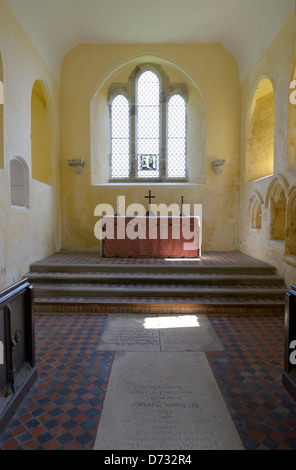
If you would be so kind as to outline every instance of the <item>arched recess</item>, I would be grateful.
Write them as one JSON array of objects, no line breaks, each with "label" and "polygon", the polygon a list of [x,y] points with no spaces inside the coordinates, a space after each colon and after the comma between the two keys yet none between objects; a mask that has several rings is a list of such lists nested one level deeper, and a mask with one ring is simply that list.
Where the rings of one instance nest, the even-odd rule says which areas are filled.
[{"label": "arched recess", "polygon": [[32,167],[32,178],[47,184],[53,184],[54,178],[54,170],[51,152],[52,132],[52,125],[51,112],[48,94],[42,80],[36,80],[32,89],[31,102],[31,145]]},{"label": "arched recess", "polygon": [[4,169],[4,89],[3,70],[3,66],[2,62],[1,53],[0,54],[0,168]]},{"label": "arched recess", "polygon": [[246,134],[246,145],[245,168],[246,181],[252,181],[273,174],[274,168],[274,130],[275,116],[274,93],[272,82],[267,78],[262,78],[257,85],[255,91],[253,92],[248,114]]},{"label": "arched recess", "polygon": [[10,179],[11,201],[11,205],[17,207],[29,208],[29,170],[27,165],[24,159],[20,157],[13,157],[10,162]]},{"label": "arched recess", "polygon": [[287,151],[287,155],[288,161],[287,162],[288,170],[296,168],[296,50],[295,48],[294,58],[291,69],[289,87],[289,92],[288,115],[288,134]]},{"label": "arched recess", "polygon": [[[133,83],[136,72],[148,63],[152,64],[159,73],[168,94],[171,86],[176,90],[176,86],[181,84],[186,86],[190,97],[186,106],[187,116],[187,158],[188,182],[197,183],[204,183],[206,179],[206,100],[199,86],[188,74],[177,65],[163,58],[147,55],[130,59],[120,64],[100,81],[95,88],[90,101],[91,154],[91,185],[104,184],[109,183],[110,171],[111,139],[110,108],[109,104],[116,93],[127,97],[133,94]],[[134,106],[130,103],[131,115],[131,129],[134,129]],[[134,143],[131,135],[131,149]],[[162,110],[166,103],[162,102]],[[167,112],[162,111],[162,117]],[[166,137],[162,136],[163,143]]]},{"label": "arched recess", "polygon": [[286,254],[296,256],[296,187],[294,186],[289,193],[287,208],[287,220],[286,237],[285,252]]},{"label": "arched recess", "polygon": [[269,207],[270,233],[270,239],[283,241],[285,240],[286,226],[286,213],[287,205],[286,190],[286,186],[282,184],[279,178],[275,178],[272,182],[267,193],[266,206]]},{"label": "arched recess", "polygon": [[262,210],[263,200],[260,194],[256,191],[252,196],[250,199],[248,209],[248,215],[249,223],[251,227],[257,229],[261,229],[262,225]]}]

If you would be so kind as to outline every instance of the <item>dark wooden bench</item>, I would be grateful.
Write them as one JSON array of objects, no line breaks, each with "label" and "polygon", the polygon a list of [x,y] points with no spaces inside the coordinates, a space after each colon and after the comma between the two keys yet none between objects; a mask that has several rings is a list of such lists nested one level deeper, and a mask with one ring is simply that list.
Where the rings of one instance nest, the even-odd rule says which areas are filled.
[{"label": "dark wooden bench", "polygon": [[286,389],[296,401],[296,398],[296,329],[296,286],[292,285],[290,291],[286,294],[285,315],[285,354],[284,361],[283,384]]},{"label": "dark wooden bench", "polygon": [[0,293],[0,400],[0,432],[3,431],[13,416],[16,410],[37,378],[37,367],[35,361],[34,307],[34,295],[33,288],[26,278],[1,292]]}]

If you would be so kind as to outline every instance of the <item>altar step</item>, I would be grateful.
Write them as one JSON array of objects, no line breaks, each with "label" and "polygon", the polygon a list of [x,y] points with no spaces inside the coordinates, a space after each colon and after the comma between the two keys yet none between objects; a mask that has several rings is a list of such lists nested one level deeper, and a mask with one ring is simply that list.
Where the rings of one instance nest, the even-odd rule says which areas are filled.
[{"label": "altar step", "polygon": [[116,312],[174,313],[191,312],[211,312],[256,310],[270,312],[283,312],[287,289],[282,278],[278,276],[274,267],[250,258],[244,258],[242,264],[227,262],[200,262],[163,262],[156,260],[105,259],[94,262],[59,262],[58,256],[55,263],[44,260],[32,264],[30,272],[26,276],[34,287],[35,297],[35,305],[38,311],[79,311]]},{"label": "altar step", "polygon": [[[155,286],[164,285],[171,285],[172,283],[178,287],[186,285],[203,286],[254,286],[254,282],[256,283],[255,287],[260,286],[266,287],[276,286],[280,287],[282,293],[283,282],[282,278],[274,274],[245,274],[211,273],[169,273],[147,273],[133,272],[101,273],[67,272],[41,273],[29,273],[28,275],[30,282],[35,284],[39,291],[43,285],[46,289],[59,284],[59,287],[68,289],[72,287],[77,288],[77,283],[85,289],[88,285],[94,291],[93,287],[98,288],[99,283],[105,290],[105,286],[113,288],[113,284],[111,284],[114,280],[122,286],[134,285],[139,283],[139,281],[144,282],[149,281],[148,286],[152,286],[153,282]],[[67,287],[61,287],[67,283]]]},{"label": "altar step", "polygon": [[35,289],[37,296],[66,297],[82,297],[87,298],[116,297],[119,299],[123,297],[142,297],[170,297],[199,298],[204,297],[208,298],[217,297],[234,297],[238,299],[242,297],[273,299],[285,294],[286,289],[274,287],[262,286],[264,287],[256,286],[247,287],[239,286],[226,286],[210,285],[212,286],[164,285],[160,286],[156,284],[133,285],[129,284],[113,285],[104,285],[100,286],[80,284],[66,284],[60,285],[39,284]]}]

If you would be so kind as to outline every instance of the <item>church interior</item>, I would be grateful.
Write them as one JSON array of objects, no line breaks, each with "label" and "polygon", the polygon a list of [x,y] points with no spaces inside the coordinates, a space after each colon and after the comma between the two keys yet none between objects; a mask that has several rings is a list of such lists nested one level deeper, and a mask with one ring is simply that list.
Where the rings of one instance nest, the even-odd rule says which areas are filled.
[{"label": "church interior", "polygon": [[[110,0],[0,0],[0,293],[28,277],[35,290],[35,334],[38,377],[0,436],[0,450],[66,449],[99,449],[108,431],[97,432],[100,421],[110,426],[103,412],[107,387],[117,380],[111,374],[120,354],[116,349],[97,349],[97,343],[112,324],[113,315],[146,315],[159,318],[171,315],[206,318],[223,345],[217,350],[203,345],[202,353],[213,373],[236,434],[228,446],[251,450],[296,450],[296,401],[283,386],[286,294],[296,282],[296,9],[295,0],[164,0],[151,2]],[[190,213],[199,205],[201,249],[198,259],[188,260],[104,257],[104,243],[96,235],[97,205],[104,204],[118,212],[118,196],[124,197],[125,207],[142,204],[149,211],[147,193],[166,208],[184,201]],[[141,129],[149,126],[140,122],[140,78],[149,72],[160,88],[158,153],[148,146],[139,151]],[[170,105],[175,95],[184,114],[184,135],[177,140],[184,149],[184,161],[177,164],[170,152]],[[131,149],[126,161],[122,152],[116,161],[115,113],[127,113],[129,120],[119,139]],[[148,432],[137,441],[141,447],[150,439]],[[75,273],[81,273],[83,285],[79,288]],[[210,429],[210,440],[223,447]],[[199,435],[201,449],[210,445]],[[129,449],[118,439],[118,448]],[[118,109],[114,104],[119,97],[122,101]],[[183,431],[186,440],[190,431]]]}]

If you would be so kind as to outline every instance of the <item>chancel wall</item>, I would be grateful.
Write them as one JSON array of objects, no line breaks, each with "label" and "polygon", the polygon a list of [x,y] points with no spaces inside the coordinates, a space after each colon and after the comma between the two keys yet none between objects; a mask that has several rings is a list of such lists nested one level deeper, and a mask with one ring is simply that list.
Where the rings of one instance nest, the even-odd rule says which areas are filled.
[{"label": "chancel wall", "polygon": [[[285,279],[287,287],[296,283],[296,254],[294,246],[295,241],[295,206],[294,202],[296,179],[296,162],[294,154],[294,140],[296,104],[291,103],[291,83],[295,73],[296,30],[295,15],[293,15],[262,55],[242,83],[241,106],[241,193],[240,216],[240,250],[259,259],[275,265],[278,271]],[[252,103],[254,95],[254,89],[262,77],[268,78],[272,84],[274,92],[273,165],[273,171],[249,178],[250,152],[248,139],[251,133],[249,116],[252,112]],[[250,211],[250,204],[255,194],[260,194],[261,204],[261,228],[253,227]],[[266,101],[265,115],[270,125],[270,104]],[[264,109],[260,108],[260,114],[264,116]],[[260,151],[257,159],[260,164]],[[270,127],[266,135],[271,133]],[[256,133],[263,129],[257,128]]]},{"label": "chancel wall", "polygon": [[[103,202],[117,209],[117,196],[125,196],[126,206],[134,203],[147,204],[145,197],[151,189],[157,204],[180,204],[182,196],[186,205],[202,204],[202,250],[239,250],[275,265],[288,284],[296,283],[295,222],[295,195],[296,181],[295,128],[296,104],[289,99],[295,91],[294,83],[296,66],[296,29],[293,15],[240,84],[238,66],[232,55],[219,44],[81,45],[70,51],[63,60],[59,84],[4,1],[0,0],[0,219],[1,228],[0,249],[0,290],[19,280],[28,270],[31,263],[61,249],[100,249],[100,242],[95,238],[94,229],[97,220],[94,214],[95,207]],[[136,64],[148,61],[161,65],[172,82],[184,82],[189,89],[188,114],[188,160],[189,180],[184,183],[109,183],[110,132],[108,100],[108,88],[113,82],[126,80]],[[269,80],[272,86],[271,94],[261,90],[254,101],[254,91],[261,80]],[[21,163],[25,181],[18,189],[18,172],[10,173],[16,162]],[[69,160],[84,161],[79,171],[69,164]],[[22,205],[11,204],[19,199],[21,189],[26,199]],[[264,153],[267,144],[272,146],[269,161]],[[267,122],[266,132],[258,133],[258,126]],[[258,153],[263,164],[258,165]],[[11,190],[16,191],[12,202]]]},{"label": "chancel wall", "polygon": [[[31,263],[60,249],[59,210],[59,156],[58,133],[59,101],[59,85],[53,76],[4,1],[0,0],[1,13],[0,18],[0,81],[3,85],[3,105],[0,100],[0,224],[1,228],[0,245],[0,291],[20,280],[28,271]],[[51,132],[49,146],[52,157],[51,161],[50,180],[42,181],[32,171],[32,152],[31,103],[33,86],[37,79],[44,84],[51,107],[52,119],[48,122]],[[37,163],[41,156],[39,151],[36,156]],[[38,134],[33,130],[33,140]]]},{"label": "chancel wall", "polygon": [[[94,235],[94,226],[97,221],[93,214],[97,204],[110,204],[116,213],[117,195],[125,196],[127,205],[134,203],[147,204],[145,197],[150,189],[155,197],[154,204],[180,204],[182,195],[186,204],[203,204],[203,249],[234,250],[238,249],[239,189],[240,88],[237,63],[229,52],[219,45],[180,44],[170,45],[81,45],[72,50],[63,61],[61,77],[61,199],[63,247],[69,249],[79,248],[94,249],[99,247],[99,242]],[[187,183],[155,183],[147,181],[139,183],[109,183],[109,156],[110,152],[108,94],[108,88],[112,83],[125,82],[136,65],[146,62],[159,64],[172,82],[184,82],[188,88],[187,122],[188,134],[187,141],[189,177]],[[83,173],[75,174],[67,159],[84,158]],[[217,160],[225,160],[222,173],[215,173],[213,163]]]}]

